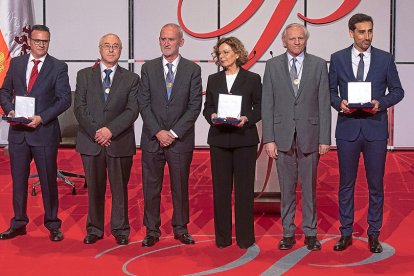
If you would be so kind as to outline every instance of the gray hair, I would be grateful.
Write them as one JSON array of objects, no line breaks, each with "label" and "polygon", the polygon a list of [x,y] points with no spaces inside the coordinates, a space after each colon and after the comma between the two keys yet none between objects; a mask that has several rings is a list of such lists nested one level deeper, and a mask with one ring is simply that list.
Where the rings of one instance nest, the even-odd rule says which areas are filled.
[{"label": "gray hair", "polygon": [[307,40],[309,39],[310,35],[309,31],[307,29],[304,25],[297,23],[292,23],[288,25],[287,25],[283,31],[282,36],[282,40],[285,40],[285,38],[287,34],[288,29],[295,27],[298,27],[303,29],[306,39]]}]

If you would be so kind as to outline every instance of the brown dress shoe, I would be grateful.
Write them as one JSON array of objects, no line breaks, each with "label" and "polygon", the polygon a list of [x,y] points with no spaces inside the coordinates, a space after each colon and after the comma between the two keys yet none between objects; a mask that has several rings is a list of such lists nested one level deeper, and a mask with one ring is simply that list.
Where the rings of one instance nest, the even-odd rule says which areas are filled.
[{"label": "brown dress shoe", "polygon": [[183,233],[185,234],[178,235],[174,235],[174,239],[179,240],[181,243],[186,244],[195,244],[195,241],[194,240],[189,233]]},{"label": "brown dress shoe", "polygon": [[341,251],[345,250],[348,246],[352,245],[352,236],[341,236],[340,240],[336,243],[334,247],[334,251]]},{"label": "brown dress shoe", "polygon": [[376,236],[370,235],[368,239],[368,243],[370,252],[375,253],[380,253],[384,250],[383,249],[379,241],[378,240],[378,236]]},{"label": "brown dress shoe", "polygon": [[307,249],[311,251],[314,251],[321,250],[321,245],[316,236],[306,236],[304,242],[305,245],[307,245]]},{"label": "brown dress shoe", "polygon": [[295,237],[283,237],[280,241],[278,246],[279,250],[287,250],[291,249],[296,242],[295,239]]},{"label": "brown dress shoe", "polygon": [[26,235],[27,231],[25,226],[20,228],[14,229],[16,228],[11,228],[11,227],[5,231],[1,233],[0,234],[0,239],[2,240],[11,239],[17,236],[22,235]]}]

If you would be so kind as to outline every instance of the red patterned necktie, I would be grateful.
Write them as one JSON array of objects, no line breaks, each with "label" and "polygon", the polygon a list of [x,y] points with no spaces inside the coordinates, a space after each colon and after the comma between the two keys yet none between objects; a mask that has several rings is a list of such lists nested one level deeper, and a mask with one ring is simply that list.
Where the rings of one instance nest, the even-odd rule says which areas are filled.
[{"label": "red patterned necktie", "polygon": [[31,72],[29,81],[28,86],[28,94],[30,93],[33,86],[37,78],[39,73],[38,70],[38,64],[42,61],[38,60],[32,60],[34,63],[34,65]]}]

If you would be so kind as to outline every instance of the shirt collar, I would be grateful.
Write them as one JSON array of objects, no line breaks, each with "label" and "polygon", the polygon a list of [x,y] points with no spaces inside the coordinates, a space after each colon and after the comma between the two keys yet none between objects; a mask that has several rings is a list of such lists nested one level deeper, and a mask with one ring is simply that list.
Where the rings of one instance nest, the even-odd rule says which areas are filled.
[{"label": "shirt collar", "polygon": [[[299,54],[296,58],[296,59],[299,64],[303,64],[302,63],[304,59],[305,53],[303,52]],[[290,64],[291,61],[293,57],[289,52],[286,52],[289,64]]]},{"label": "shirt collar", "polygon": [[47,55],[47,54],[42,57],[37,59],[35,58],[34,57],[32,54],[30,54],[29,59],[29,61],[36,60],[40,60],[43,64],[45,60],[45,59]]},{"label": "shirt collar", "polygon": [[[178,55],[176,59],[172,62],[171,63],[172,65],[173,63],[173,69],[176,68],[177,68],[180,58],[180,55]],[[163,62],[163,66],[165,69],[166,65],[167,64],[171,62],[169,62],[167,61],[164,56],[162,58]]]},{"label": "shirt collar", "polygon": [[[354,45],[352,48],[352,54],[355,58],[359,57],[359,54],[362,53],[358,51],[355,47]],[[371,46],[364,52],[361,52],[365,55],[363,56],[369,56],[371,53]]]},{"label": "shirt collar", "polygon": [[113,73],[115,72],[117,68],[117,64],[115,64],[115,65],[111,67],[106,67],[101,61],[100,65],[101,73],[104,73],[104,70],[109,69],[111,69]]}]

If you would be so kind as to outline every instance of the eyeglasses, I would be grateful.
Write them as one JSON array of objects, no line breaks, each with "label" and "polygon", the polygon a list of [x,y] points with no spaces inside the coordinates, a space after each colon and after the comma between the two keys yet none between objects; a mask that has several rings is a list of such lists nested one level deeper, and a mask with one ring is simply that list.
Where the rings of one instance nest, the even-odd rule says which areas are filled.
[{"label": "eyeglasses", "polygon": [[121,49],[121,46],[118,44],[114,44],[110,45],[109,43],[105,43],[105,44],[99,46],[102,48],[106,51],[110,51],[112,47],[113,52],[114,51],[117,51]]},{"label": "eyeglasses", "polygon": [[31,40],[32,42],[33,40],[34,45],[38,46],[40,45],[44,46],[49,44],[49,40],[45,40],[35,39],[30,38]]}]

